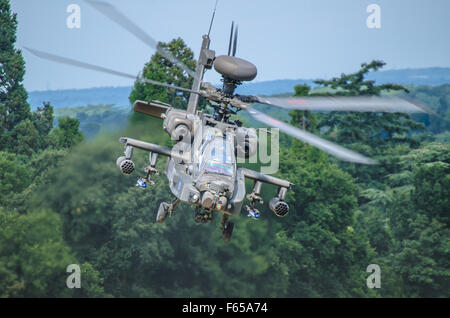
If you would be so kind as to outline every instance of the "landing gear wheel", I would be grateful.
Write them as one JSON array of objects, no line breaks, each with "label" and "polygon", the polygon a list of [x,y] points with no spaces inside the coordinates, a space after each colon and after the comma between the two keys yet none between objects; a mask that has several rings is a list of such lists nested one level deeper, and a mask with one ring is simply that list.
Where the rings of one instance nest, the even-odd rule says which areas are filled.
[{"label": "landing gear wheel", "polygon": [[157,215],[156,220],[159,223],[163,223],[167,216],[171,216],[175,208],[176,208],[180,201],[177,199],[171,203],[163,202],[160,204]]},{"label": "landing gear wheel", "polygon": [[228,242],[231,238],[234,226],[234,223],[228,220],[228,216],[229,217],[227,214],[223,214],[222,216],[222,220],[221,224],[222,226],[223,240],[226,242]]},{"label": "landing gear wheel", "polygon": [[225,242],[229,242],[231,238],[234,226],[234,223],[230,221],[228,221],[224,224],[223,233],[223,239]]},{"label": "landing gear wheel", "polygon": [[170,206],[170,204],[166,202],[161,202],[159,207],[156,219],[156,222],[161,223],[163,223],[166,218],[169,214]]}]

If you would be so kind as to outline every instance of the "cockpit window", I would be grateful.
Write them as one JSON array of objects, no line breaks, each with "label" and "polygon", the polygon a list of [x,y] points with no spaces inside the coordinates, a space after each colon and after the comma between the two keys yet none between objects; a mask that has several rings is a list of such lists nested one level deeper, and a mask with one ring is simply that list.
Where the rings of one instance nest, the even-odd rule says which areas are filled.
[{"label": "cockpit window", "polygon": [[233,163],[233,157],[229,148],[225,140],[221,138],[218,138],[213,141],[212,147],[210,149],[209,159],[215,160],[216,161],[227,163]]},{"label": "cockpit window", "polygon": [[200,157],[201,163],[201,171],[208,173],[214,174],[218,174],[226,176],[233,177],[234,162],[233,149],[233,144],[224,138],[220,137],[217,137],[210,140],[207,147],[202,149],[203,151]]},{"label": "cockpit window", "polygon": [[233,168],[232,164],[223,163],[209,160],[211,161],[207,161],[205,167],[205,171],[210,173],[223,175],[231,177],[233,176]]}]

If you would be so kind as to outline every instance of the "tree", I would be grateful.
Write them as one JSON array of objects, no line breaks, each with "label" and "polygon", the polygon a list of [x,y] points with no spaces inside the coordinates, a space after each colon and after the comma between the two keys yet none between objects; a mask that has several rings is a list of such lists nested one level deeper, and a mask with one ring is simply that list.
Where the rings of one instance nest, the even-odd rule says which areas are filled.
[{"label": "tree", "polygon": [[388,258],[391,263],[395,264],[394,271],[402,280],[405,294],[410,297],[449,297],[450,277],[449,262],[450,236],[448,212],[450,208],[449,200],[450,174],[450,164],[445,162],[435,162],[431,163],[420,164],[413,177],[413,190],[409,192],[402,192],[396,193],[394,200],[388,211],[390,228],[392,229],[393,243],[392,251]]},{"label": "tree", "polygon": [[12,138],[13,131],[21,122],[30,118],[30,107],[27,101],[27,93],[22,83],[25,72],[25,63],[22,56],[21,51],[15,48],[17,23],[17,16],[11,12],[9,0],[0,0],[0,150],[11,149],[16,149],[15,144]]},{"label": "tree", "polygon": [[371,245],[376,248],[378,256],[376,261],[383,269],[384,277],[389,277],[381,291],[383,296],[408,297],[448,297],[450,279],[448,250],[450,246],[448,223],[449,223],[448,212],[450,208],[449,198],[450,178],[450,153],[448,145],[433,143],[411,151],[404,155],[397,157],[399,167],[398,172],[387,176],[384,190],[370,188],[364,191],[361,196],[369,200],[360,207],[366,215],[360,223],[362,227],[367,229],[367,233],[371,239]]},{"label": "tree", "polygon": [[421,86],[409,88],[410,92],[409,96],[413,99],[421,102],[433,110],[435,114],[413,114],[412,118],[426,125],[427,130],[435,134],[444,133],[450,131],[450,84],[445,84],[440,86]]},{"label": "tree", "polygon": [[21,215],[17,213],[9,213],[0,208],[0,289],[2,297],[34,297],[43,296],[52,297],[69,295],[69,291],[65,285],[64,275],[66,266],[76,262],[68,246],[62,241],[61,228],[61,221],[58,215],[49,211]]},{"label": "tree", "polygon": [[[307,127],[312,132],[316,131],[317,125],[317,119],[315,115],[311,111],[305,110],[292,110],[289,114],[291,117],[291,124],[295,126],[301,125],[302,129],[306,130]],[[308,96],[311,87],[306,84],[301,84],[294,87],[294,92],[295,90],[294,96]]]},{"label": "tree", "polygon": [[32,121],[29,119],[27,119],[22,121],[14,128],[9,136],[10,138],[11,144],[7,151],[25,155],[30,157],[31,156],[40,149],[41,136],[40,135]]},{"label": "tree", "polygon": [[327,157],[323,152],[302,143],[293,143],[290,149],[281,154],[280,167],[281,176],[294,183],[295,187],[288,193],[287,200],[290,205],[290,214],[288,218],[282,220],[282,230],[278,231],[275,247],[280,263],[284,265],[289,273],[289,284],[287,296],[295,297],[339,297],[362,296],[367,295],[368,291],[364,287],[364,271],[374,255],[370,247],[367,236],[355,228],[355,213],[357,206],[355,192],[356,188],[351,177],[335,165],[329,163]]},{"label": "tree", "polygon": [[67,116],[59,118],[58,123],[58,128],[54,129],[53,133],[57,138],[58,145],[63,148],[70,148],[81,142],[83,139],[83,135],[78,131],[80,123],[77,119],[68,117]]},{"label": "tree", "polygon": [[24,164],[20,162],[16,155],[11,153],[0,152],[0,205],[4,205],[6,199],[14,193],[18,193],[25,189],[29,184],[30,173]]},{"label": "tree", "polygon": [[[52,138],[49,134],[53,127],[53,107],[48,103],[44,103],[43,107],[38,107],[36,112],[31,112],[30,107],[27,101],[28,95],[23,85],[23,80],[25,72],[25,63],[21,51],[15,48],[17,25],[17,15],[12,13],[10,7],[9,0],[0,0],[0,151],[7,151],[25,155],[29,157],[40,150],[44,149],[53,143]],[[75,138],[74,142],[79,141],[79,133],[71,130],[70,134]],[[72,125],[75,123],[66,120],[63,124],[68,124]],[[63,140],[64,147],[67,147],[66,143],[71,141]]]},{"label": "tree", "polygon": [[66,269],[69,264],[79,264],[70,247],[63,241],[61,219],[59,215],[49,210],[44,210],[22,214],[11,212],[7,212],[0,208],[0,297],[60,297],[76,295],[81,296],[100,296],[102,292],[102,281],[98,272],[94,270],[90,264],[85,263],[80,266],[82,273],[82,290],[76,291],[67,288],[66,283],[67,274]]},{"label": "tree", "polygon": [[39,187],[45,187],[52,182],[51,177],[53,171],[59,167],[67,153],[67,149],[54,149],[50,147],[29,158],[20,156],[9,153],[0,153],[0,174],[1,178],[0,185],[3,191],[0,195],[0,205],[9,210],[14,210],[20,213],[26,213],[35,207],[28,207],[28,203],[31,197]]},{"label": "tree", "polygon": [[44,149],[48,147],[50,142],[49,139],[49,135],[53,127],[54,117],[53,112],[53,108],[49,102],[44,102],[42,107],[38,107],[36,111],[31,114],[31,118],[38,133],[41,138],[40,145],[40,149]]},{"label": "tree", "polygon": [[[331,112],[321,118],[318,126],[327,128],[326,134],[332,134],[334,140],[342,144],[347,144],[362,143],[371,147],[372,154],[378,152],[386,147],[391,143],[406,142],[412,143],[414,142],[408,135],[411,131],[423,129],[423,125],[411,120],[409,115],[404,113],[372,113],[368,112],[360,113],[347,113]],[[332,90],[330,91],[314,93],[317,95],[365,96],[378,95],[385,91],[408,91],[405,87],[395,84],[389,84],[375,85],[375,81],[365,80],[365,76],[371,71],[376,71],[386,64],[382,61],[375,60],[368,64],[363,62],[360,70],[351,74],[343,74],[339,77],[328,80],[318,80],[314,82]]]},{"label": "tree", "polygon": [[[193,79],[180,68],[173,64],[158,53],[155,53],[144,67],[141,75],[145,78],[190,89],[192,85]],[[170,104],[179,108],[185,107],[189,98],[189,93],[177,91],[163,87],[136,81],[129,98],[131,103],[139,99],[147,101],[154,100],[159,100]],[[167,50],[175,57],[191,69],[195,69],[196,64],[192,50],[188,48],[182,39],[178,38],[168,43],[164,43],[160,42],[158,45]]]}]

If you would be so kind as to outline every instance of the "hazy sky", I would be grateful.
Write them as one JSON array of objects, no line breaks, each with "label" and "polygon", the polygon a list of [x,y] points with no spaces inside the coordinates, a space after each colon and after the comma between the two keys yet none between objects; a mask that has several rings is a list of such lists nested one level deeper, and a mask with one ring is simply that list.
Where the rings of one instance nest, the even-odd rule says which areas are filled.
[{"label": "hazy sky", "polygon": [[[226,54],[231,20],[239,23],[239,39],[237,55],[254,63],[258,69],[257,81],[306,78],[325,78],[357,70],[360,63],[376,59],[382,59],[387,62],[386,69],[415,68],[436,66],[450,67],[450,0],[226,0],[219,0],[214,24],[211,34],[211,49],[215,50],[217,55]],[[154,51],[81,0],[11,0],[13,11],[18,13],[18,44],[126,72],[137,74]],[[158,41],[167,41],[180,36],[198,54],[202,34],[207,33],[215,0],[108,0]],[[24,51],[27,70],[24,83],[28,90],[79,88],[106,86],[131,86],[134,81],[45,61]],[[65,23],[69,15],[66,11],[69,4],[78,4],[81,8],[81,28],[69,29]],[[381,10],[381,28],[368,28],[366,21],[369,15],[366,10],[370,4],[378,4]],[[208,71],[205,78],[214,83],[219,83],[219,76],[213,71]]]}]

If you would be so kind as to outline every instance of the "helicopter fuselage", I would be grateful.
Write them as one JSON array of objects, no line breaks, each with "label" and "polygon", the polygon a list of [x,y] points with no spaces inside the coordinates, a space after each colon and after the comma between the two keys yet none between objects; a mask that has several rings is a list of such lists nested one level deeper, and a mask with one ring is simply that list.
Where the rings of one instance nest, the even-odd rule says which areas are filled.
[{"label": "helicopter fuselage", "polygon": [[[165,172],[168,178],[171,191],[177,198],[183,202],[195,205],[209,211],[219,211],[227,214],[238,215],[242,207],[245,196],[245,179],[242,171],[237,168],[235,159],[236,127],[226,124],[216,123],[215,127],[211,125],[212,118],[207,115],[200,114],[203,118],[198,117],[192,122],[194,135],[191,139],[190,134],[184,134],[172,149],[175,154],[169,159]],[[179,126],[184,124],[180,124],[175,130],[179,132],[186,131]],[[170,112],[165,120],[169,121]],[[175,133],[171,136],[181,137]]]}]

